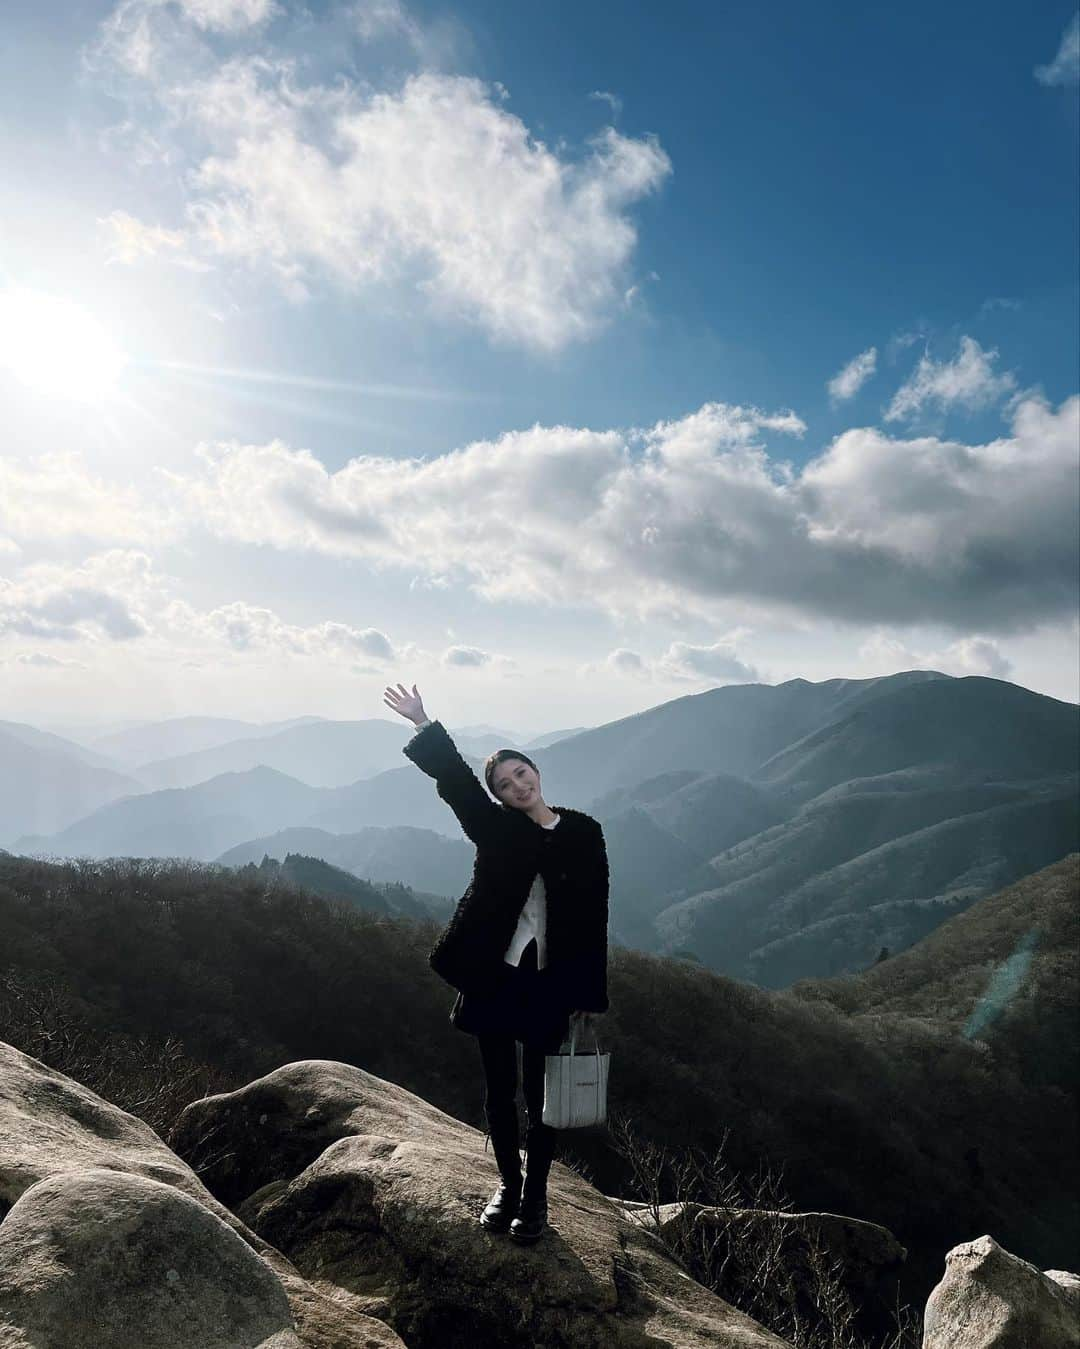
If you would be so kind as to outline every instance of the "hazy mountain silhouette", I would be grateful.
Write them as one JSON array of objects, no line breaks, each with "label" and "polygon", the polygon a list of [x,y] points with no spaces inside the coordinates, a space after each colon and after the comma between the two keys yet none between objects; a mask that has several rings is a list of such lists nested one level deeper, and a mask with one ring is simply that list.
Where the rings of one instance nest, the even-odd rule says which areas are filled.
[{"label": "hazy mountain silhouette", "polygon": [[0,720],[0,733],[9,735],[34,748],[67,754],[90,766],[115,772],[125,772],[124,765],[117,759],[90,749],[76,740],[23,723]]},{"label": "hazy mountain silhouette", "polygon": [[322,718],[309,716],[262,724],[238,719],[191,716],[161,720],[92,738],[87,742],[90,748],[113,757],[131,767],[165,758],[197,752],[237,739],[266,736],[296,725],[314,723]]},{"label": "hazy mountain silhouette", "polygon": [[[679,699],[535,750],[547,801],[586,809],[603,820],[612,870],[612,938],[647,950],[694,955],[713,969],[774,987],[805,977],[864,969],[883,946],[899,952],[980,897],[1076,850],[1078,733],[1076,707],[999,680],[912,671],[885,678],[727,687]],[[213,778],[197,787],[118,802],[52,837],[18,838],[16,848],[70,855],[144,855],[259,860],[276,832],[288,829],[285,851],[299,849],[367,877],[373,855],[387,867],[408,848],[402,826],[462,841],[458,825],[425,776],[406,763],[341,787],[311,787],[266,768]],[[463,858],[427,840],[398,877],[433,894],[460,895]],[[263,753],[268,743],[315,746],[356,725],[388,739],[393,763],[401,753],[402,727],[373,722],[310,724],[269,738],[221,748]],[[381,826],[387,837],[341,848],[292,834],[298,828],[357,838]],[[463,736],[458,746],[479,774],[482,764]]]},{"label": "hazy mountain silhouette", "polygon": [[374,775],[401,763],[401,747],[407,736],[407,727],[380,718],[360,721],[317,720],[268,733],[244,736],[192,753],[140,764],[137,775],[151,788],[192,786],[226,772],[245,772],[262,764],[315,787],[340,787]]},{"label": "hazy mountain silhouette", "polygon": [[108,802],[143,789],[139,781],[99,763],[81,747],[22,724],[2,723],[0,727],[0,842],[10,847],[24,834],[52,834]]},{"label": "hazy mountain silhouette", "polygon": [[234,867],[259,862],[265,855],[282,862],[291,852],[317,857],[354,875],[373,881],[398,881],[418,891],[455,898],[462,893],[471,876],[475,848],[463,838],[453,840],[434,830],[405,826],[365,827],[352,833],[336,834],[319,828],[295,827],[253,839],[223,852],[216,860],[221,864]]},{"label": "hazy mountain silhouette", "polygon": [[[261,764],[276,769],[312,786],[332,787],[345,786],[402,765],[401,746],[412,732],[404,722],[377,718],[356,721],[309,719],[282,729],[264,729],[259,735],[250,733],[185,754],[138,764],[137,776],[150,789],[192,786],[225,772],[242,772]],[[517,745],[528,752],[526,742],[481,726],[455,730],[455,739],[463,752],[481,759],[501,745]],[[559,732],[540,739],[550,744],[560,738]]]},{"label": "hazy mountain silhouette", "polygon": [[[453,732],[459,747],[465,745],[471,753],[479,757],[485,757],[499,748],[508,747],[518,748],[529,752],[553,744],[562,739],[575,735],[588,728],[578,727],[545,732],[538,736],[530,737],[519,732],[482,723],[455,727]],[[437,709],[432,715],[438,716]]]},{"label": "hazy mountain silhouette", "polygon": [[578,735],[591,728],[581,727],[574,727],[544,733],[522,744],[516,746],[529,751],[548,747],[560,741]]},{"label": "hazy mountain silhouette", "polygon": [[328,789],[312,788],[272,769],[259,766],[246,773],[227,773],[192,788],[165,790],[117,801],[50,837],[23,837],[16,844],[16,851],[99,858],[112,856],[181,857],[210,860],[239,841],[270,828],[280,828],[315,811]]},{"label": "hazy mountain silhouette", "polygon": [[88,720],[50,721],[41,724],[40,729],[77,742],[86,746],[107,736],[156,724],[157,718],[120,718],[98,719],[92,718]]}]

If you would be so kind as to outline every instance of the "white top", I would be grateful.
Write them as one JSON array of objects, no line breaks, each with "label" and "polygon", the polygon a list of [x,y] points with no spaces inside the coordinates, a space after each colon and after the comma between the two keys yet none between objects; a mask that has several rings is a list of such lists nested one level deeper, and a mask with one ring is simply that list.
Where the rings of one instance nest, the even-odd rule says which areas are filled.
[{"label": "white top", "polygon": [[[517,927],[503,957],[505,962],[517,966],[526,946],[535,937],[537,944],[537,968],[546,968],[546,889],[539,871],[534,878],[530,891],[519,916]],[[546,829],[554,829],[562,818],[557,814],[551,822],[540,826]],[[429,717],[417,724],[417,729],[421,729],[432,721]]]},{"label": "white top", "polygon": [[[519,916],[517,927],[503,957],[505,962],[517,966],[526,946],[535,937],[537,944],[537,967],[543,969],[546,965],[546,889],[539,871],[534,878],[529,894]],[[562,818],[557,814],[552,822],[541,826],[553,830]]]}]

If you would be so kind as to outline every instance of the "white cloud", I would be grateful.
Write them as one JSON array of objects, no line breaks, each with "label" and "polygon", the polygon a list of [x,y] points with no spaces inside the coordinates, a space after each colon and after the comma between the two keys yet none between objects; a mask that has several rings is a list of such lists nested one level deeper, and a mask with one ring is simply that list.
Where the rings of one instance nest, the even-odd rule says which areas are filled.
[{"label": "white cloud", "polygon": [[145,588],[145,579],[151,564],[147,555],[121,550],[113,550],[89,559],[76,569],[44,564],[26,567],[16,580],[0,579],[0,634],[66,642],[107,639],[122,642],[145,636],[150,629],[132,604],[131,591]]},{"label": "white cloud", "polygon": [[[80,455],[67,452],[52,452],[28,461],[0,458],[0,534],[7,532],[9,547],[18,552],[17,540],[29,542],[75,538],[97,543],[117,544],[160,543],[175,537],[179,529],[176,514],[164,500],[154,503],[133,487],[108,482],[90,473]],[[0,554],[6,550],[0,541]]]},{"label": "white cloud", "polygon": [[[412,643],[394,644],[382,630],[329,620],[306,625],[291,624],[267,607],[237,599],[202,611],[176,595],[177,580],[158,571],[148,553],[132,549],[111,549],[92,555],[76,566],[40,563],[28,566],[13,580],[0,579],[0,638],[32,638],[70,643],[125,642],[137,637],[152,660],[241,658],[254,660],[315,659],[323,669],[364,660],[383,665],[420,654]],[[33,664],[56,663],[54,658],[34,657]]]},{"label": "white cloud", "polygon": [[227,32],[243,30],[260,25],[277,12],[278,6],[271,0],[175,0],[179,8],[199,27],[206,30]]},{"label": "white cloud", "polygon": [[847,400],[854,396],[870,377],[875,373],[877,358],[877,347],[871,347],[853,358],[828,384],[828,391],[834,403]]},{"label": "white cloud", "polygon": [[195,524],[237,541],[364,560],[377,571],[386,566],[469,586],[486,599],[579,607],[583,602],[614,615],[648,619],[675,613],[711,621],[737,607],[743,616],[825,616],[847,622],[939,622],[962,630],[1013,631],[1076,611],[1075,447],[1080,429],[1080,398],[1054,409],[1031,395],[1014,404],[1012,435],[978,446],[930,436],[897,440],[871,427],[846,431],[800,470],[771,456],[761,441],[766,432],[800,435],[804,426],[795,415],[711,403],[681,419],[632,433],[538,426],[422,461],[360,456],[332,473],[310,453],[281,444],[202,446],[198,473],[167,476],[169,497]]},{"label": "white cloud", "polygon": [[[807,510],[808,535],[858,562],[861,573],[839,583],[890,598],[878,614],[910,621],[939,618],[957,627],[1021,628],[1074,611],[1076,600],[1076,537],[1075,448],[1080,427],[1080,398],[1069,398],[1055,414],[1041,398],[1028,397],[1015,404],[1012,436],[974,446],[927,437],[898,442],[871,428],[847,431],[803,471],[801,496]],[[874,618],[873,605],[859,605],[865,618]]]},{"label": "white cloud", "polygon": [[1074,15],[1064,31],[1056,54],[1051,64],[1036,67],[1034,73],[1037,80],[1046,85],[1067,85],[1076,83],[1080,78],[1080,13]]},{"label": "white cloud", "polygon": [[122,0],[102,23],[97,44],[85,54],[90,69],[114,67],[125,73],[141,78],[148,78],[159,61],[159,41],[156,35],[157,16],[164,10],[160,0]]},{"label": "white cloud", "polygon": [[618,648],[609,653],[606,663],[619,673],[637,675],[644,673],[646,669],[645,663],[639,654],[626,648]]},{"label": "white cloud", "polygon": [[991,296],[983,301],[978,312],[980,317],[997,310],[1010,311],[1019,311],[1022,307],[1022,302],[1016,298],[999,296]]},{"label": "white cloud", "polygon": [[[299,301],[323,278],[350,289],[378,283],[418,286],[438,314],[478,325],[496,340],[550,352],[593,335],[619,310],[638,238],[629,211],[639,200],[657,190],[672,170],[669,158],[654,137],[630,138],[606,127],[576,159],[543,143],[505,105],[505,90],[477,79],[428,71],[409,76],[396,92],[372,93],[343,78],[331,86],[299,83],[295,62],[260,54],[215,64],[205,49],[191,56],[192,32],[164,26],[160,8],[130,0],[108,22],[97,57],[151,82],[169,121],[202,136],[206,146],[192,172],[184,219],[174,225],[145,224],[122,210],[106,216],[113,259],[131,261],[155,254],[268,268],[288,294]],[[401,6],[381,1],[354,10],[355,23],[370,34],[414,23]]]},{"label": "white cloud", "polygon": [[491,654],[475,647],[456,645],[446,649],[442,657],[442,663],[449,666],[464,667],[481,667],[490,663],[492,659]]},{"label": "white cloud", "polygon": [[760,677],[755,667],[743,661],[738,655],[736,649],[736,637],[729,636],[709,645],[696,645],[681,641],[672,642],[662,658],[661,663],[667,670],[706,679],[715,683],[736,683],[759,682]]},{"label": "white cloud", "polygon": [[208,264],[191,257],[188,251],[186,234],[181,230],[172,230],[156,225],[148,225],[125,212],[117,210],[96,221],[105,238],[106,262],[132,265],[146,258],[166,256],[195,270],[208,270]]},{"label": "white cloud", "polygon": [[1015,388],[1017,383],[1011,372],[995,375],[992,368],[998,354],[996,350],[984,351],[976,340],[964,335],[961,339],[959,353],[952,362],[939,363],[924,354],[911,378],[896,392],[885,415],[887,421],[914,417],[929,403],[943,409],[959,407],[974,411],[990,406]]},{"label": "white cloud", "polygon": [[[40,669],[87,669],[85,663],[77,660],[59,658],[48,654],[36,652],[19,652],[7,663]],[[0,660],[0,664],[6,663]]]},{"label": "white cloud", "polygon": [[979,676],[1007,679],[1012,672],[1012,663],[1004,656],[995,640],[975,635],[967,636],[936,650],[916,650],[894,635],[879,629],[859,647],[858,653],[871,670],[884,674],[913,669],[931,669],[958,677]]},{"label": "white cloud", "polygon": [[155,627],[171,640],[211,649],[218,648],[245,655],[329,659],[362,659],[391,662],[400,658],[402,654],[382,631],[374,628],[361,628],[331,620],[305,626],[288,623],[270,608],[241,601],[228,602],[207,611],[199,611],[183,599],[175,599],[162,608]]},{"label": "white cloud", "polygon": [[371,41],[388,34],[402,35],[417,46],[422,42],[422,29],[400,0],[357,0],[350,11],[357,34],[365,41]]},{"label": "white cloud", "polygon": [[[110,484],[91,474],[76,455],[52,455],[37,461],[0,460],[0,532],[8,575],[0,592],[0,628],[11,638],[118,640],[204,642],[210,651],[267,651],[376,662],[400,658],[400,648],[380,631],[333,622],[299,626],[239,599],[202,613],[186,607],[138,548],[113,547],[75,568],[20,564],[20,544],[63,539],[151,547],[205,531],[236,542],[362,560],[375,572],[394,567],[417,585],[447,592],[464,584],[486,599],[668,622],[827,618],[853,624],[942,624],[962,634],[1015,632],[1075,615],[1077,600],[1076,446],[1080,437],[1080,398],[1053,409],[1038,396],[1013,399],[1011,434],[977,445],[927,435],[897,439],[867,426],[846,431],[798,470],[765,447],[768,436],[803,434],[796,415],[710,403],[687,417],[634,431],[535,426],[425,460],[359,456],[332,473],[313,454],[283,444],[203,446],[187,475],[160,471],[147,488]],[[754,666],[730,642],[672,649],[665,664],[674,675],[753,678]],[[464,643],[442,658],[444,667],[481,659]],[[631,672],[633,652],[611,668]]]},{"label": "white cloud", "polygon": [[715,685],[733,683],[759,682],[761,677],[755,667],[743,661],[737,653],[737,643],[748,635],[748,629],[738,629],[709,645],[673,641],[657,658],[646,658],[636,651],[623,647],[614,648],[600,661],[586,661],[578,667],[578,677],[589,678],[602,673],[611,674],[641,682],[670,684],[686,683]]},{"label": "white cloud", "polygon": [[274,0],[121,0],[101,24],[97,41],[85,54],[90,69],[104,73],[116,71],[139,80],[163,77],[167,69],[176,69],[207,55],[203,34],[224,34],[234,36],[259,28],[269,19],[281,12]]},{"label": "white cloud", "polygon": [[358,629],[350,625],[332,621],[325,621],[314,629],[320,641],[330,650],[336,649],[369,658],[386,661],[396,660],[398,653],[388,637],[380,630],[373,628]]},{"label": "white cloud", "polygon": [[606,102],[610,108],[613,121],[618,120],[622,110],[622,100],[616,95],[608,91],[594,90],[588,96],[591,100]]}]

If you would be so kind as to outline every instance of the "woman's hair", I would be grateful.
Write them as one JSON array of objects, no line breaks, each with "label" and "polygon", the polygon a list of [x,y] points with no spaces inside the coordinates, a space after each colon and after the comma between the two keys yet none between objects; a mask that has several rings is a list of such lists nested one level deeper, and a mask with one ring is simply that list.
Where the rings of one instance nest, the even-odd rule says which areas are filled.
[{"label": "woman's hair", "polygon": [[508,759],[521,760],[528,764],[539,774],[539,770],[531,758],[523,752],[515,749],[504,748],[496,751],[487,757],[484,764],[484,776],[487,787],[492,796],[496,796],[493,784],[494,774],[498,764]]}]

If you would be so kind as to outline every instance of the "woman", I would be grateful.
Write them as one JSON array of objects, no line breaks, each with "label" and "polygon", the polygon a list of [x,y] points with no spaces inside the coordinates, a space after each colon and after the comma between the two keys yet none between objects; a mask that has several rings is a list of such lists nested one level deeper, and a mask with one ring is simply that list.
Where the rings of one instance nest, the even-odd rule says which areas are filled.
[{"label": "woman", "polygon": [[[384,702],[418,727],[402,751],[430,777],[477,849],[472,880],[428,957],[432,968],[459,992],[449,1016],[452,1025],[477,1037],[485,1078],[485,1114],[502,1183],[480,1217],[482,1225],[526,1244],[538,1240],[547,1224],[547,1178],[555,1152],[556,1130],[542,1121],[545,1054],[557,1052],[573,1021],[586,1030],[608,1007],[606,982],[609,872],[602,827],[593,817],[568,807],[551,808],[544,800],[537,766],[520,750],[500,749],[488,757],[483,768],[489,796],[439,721],[427,718],[415,684],[410,693],[400,684],[385,689]],[[526,1171],[522,1176],[517,1105],[519,1041],[521,1045],[522,1083],[527,1110]]]}]

